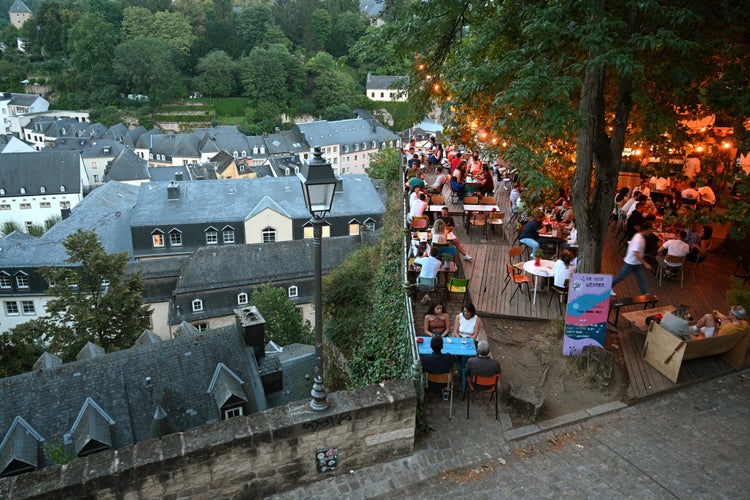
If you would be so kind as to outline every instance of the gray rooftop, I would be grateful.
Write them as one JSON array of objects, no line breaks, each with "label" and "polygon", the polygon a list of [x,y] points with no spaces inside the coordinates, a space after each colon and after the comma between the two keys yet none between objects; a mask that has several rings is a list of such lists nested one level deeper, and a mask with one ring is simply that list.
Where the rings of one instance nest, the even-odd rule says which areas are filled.
[{"label": "gray rooftop", "polygon": [[0,154],[0,188],[4,189],[5,194],[0,196],[20,196],[22,188],[27,196],[33,196],[42,194],[42,187],[47,195],[66,193],[81,193],[81,163],[80,154],[76,151],[51,151],[43,150],[36,152],[10,153]]},{"label": "gray rooftop", "polygon": [[[231,220],[244,221],[254,213],[265,197],[269,197],[291,217],[297,219],[309,217],[309,212],[305,206],[300,183],[295,176],[277,178],[263,177],[252,179],[232,179],[177,182],[180,189],[179,199],[169,200],[167,196],[167,182],[153,182],[141,184],[132,222],[133,227],[152,226],[162,224],[185,224],[213,222],[217,220]],[[330,217],[358,216],[364,213],[383,213],[386,209],[369,177],[364,174],[342,175],[343,191],[335,194]]]},{"label": "gray rooftop", "polygon": [[398,140],[398,136],[387,129],[374,120],[367,120],[359,118],[331,122],[320,121],[295,125],[300,131],[310,146],[320,146],[328,144],[354,144],[366,142],[369,150],[370,142],[374,140],[378,142],[378,146],[383,142],[394,141]]}]

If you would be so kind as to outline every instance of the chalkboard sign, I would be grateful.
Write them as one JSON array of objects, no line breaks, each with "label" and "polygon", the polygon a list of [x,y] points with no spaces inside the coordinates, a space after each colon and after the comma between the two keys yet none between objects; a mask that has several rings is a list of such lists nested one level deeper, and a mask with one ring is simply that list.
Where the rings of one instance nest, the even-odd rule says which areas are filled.
[{"label": "chalkboard sign", "polygon": [[337,466],[338,452],[337,448],[331,448],[324,450],[320,450],[316,452],[316,461],[318,473],[333,472],[337,470]]}]

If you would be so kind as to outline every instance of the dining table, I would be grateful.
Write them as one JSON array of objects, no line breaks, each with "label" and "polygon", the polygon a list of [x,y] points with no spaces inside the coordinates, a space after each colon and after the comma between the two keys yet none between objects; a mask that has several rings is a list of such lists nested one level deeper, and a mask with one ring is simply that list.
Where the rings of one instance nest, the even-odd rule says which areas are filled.
[{"label": "dining table", "polygon": [[548,278],[554,276],[553,273],[554,262],[550,260],[540,259],[539,265],[536,265],[536,259],[532,259],[523,263],[523,270],[534,277],[534,290],[532,303],[535,304],[538,290],[538,280],[539,276]]},{"label": "dining table", "polygon": [[[443,347],[442,352],[454,355],[457,359],[457,364],[461,370],[462,384],[462,392],[465,392],[466,385],[465,374],[465,368],[467,359],[477,355],[476,344],[472,338],[461,338],[448,336],[443,338]],[[430,345],[431,337],[422,336],[418,336],[417,339],[418,350],[420,355],[426,355],[433,352]]]}]

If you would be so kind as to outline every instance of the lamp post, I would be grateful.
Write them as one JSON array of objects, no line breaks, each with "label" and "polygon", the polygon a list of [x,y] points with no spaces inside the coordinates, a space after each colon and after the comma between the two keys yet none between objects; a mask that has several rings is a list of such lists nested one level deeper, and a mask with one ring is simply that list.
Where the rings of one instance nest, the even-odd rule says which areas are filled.
[{"label": "lamp post", "polygon": [[311,409],[315,411],[322,411],[328,408],[327,393],[324,386],[323,377],[324,368],[323,361],[322,276],[322,260],[321,247],[323,218],[331,209],[337,181],[330,163],[323,158],[320,147],[315,146],[313,153],[313,157],[301,167],[300,171],[297,175],[300,180],[306,206],[311,215],[311,221],[313,228],[313,238],[315,279],[314,284],[316,373],[311,394],[313,398],[310,404]]}]

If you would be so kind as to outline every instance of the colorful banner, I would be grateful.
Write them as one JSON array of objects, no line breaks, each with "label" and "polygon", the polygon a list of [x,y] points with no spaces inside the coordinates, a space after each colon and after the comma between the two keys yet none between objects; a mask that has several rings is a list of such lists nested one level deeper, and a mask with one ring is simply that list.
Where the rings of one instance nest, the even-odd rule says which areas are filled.
[{"label": "colorful banner", "polygon": [[609,309],[612,275],[608,274],[589,274],[575,273],[570,280],[563,348],[563,355],[569,356],[580,354],[584,346],[591,345],[604,347]]}]

